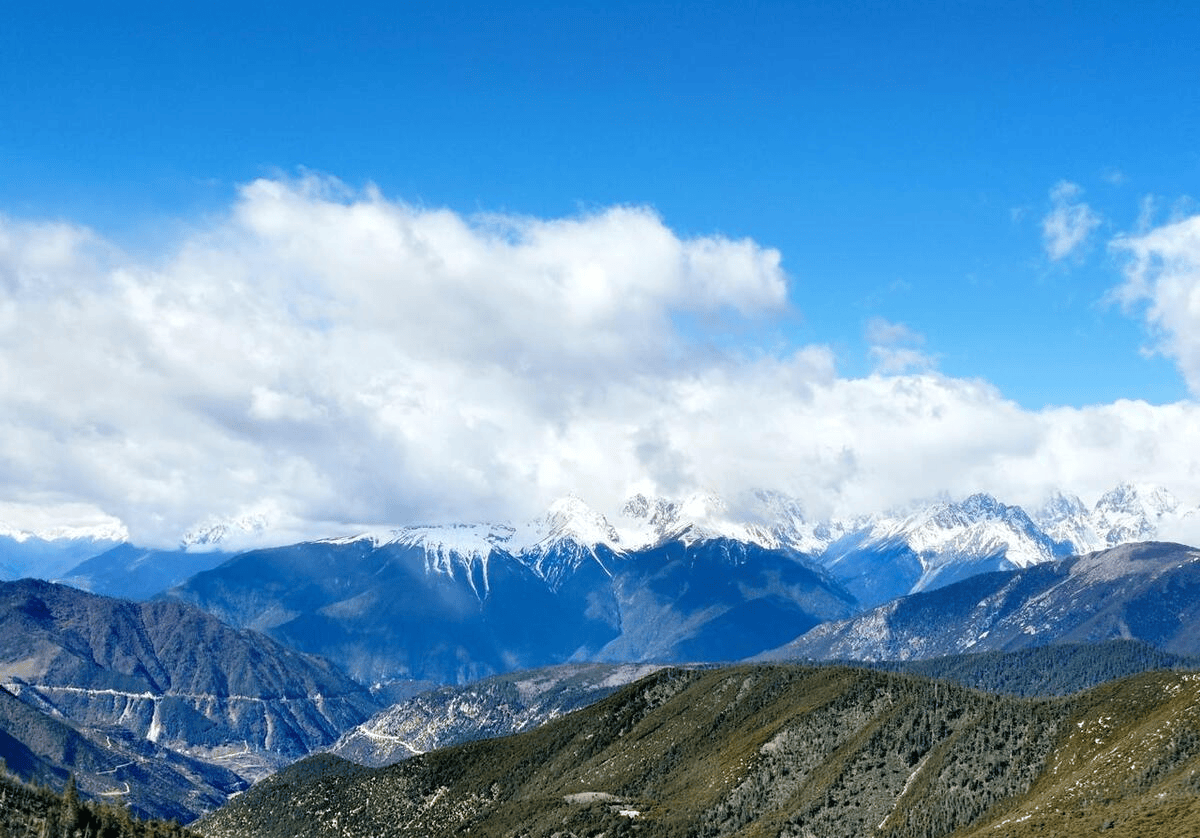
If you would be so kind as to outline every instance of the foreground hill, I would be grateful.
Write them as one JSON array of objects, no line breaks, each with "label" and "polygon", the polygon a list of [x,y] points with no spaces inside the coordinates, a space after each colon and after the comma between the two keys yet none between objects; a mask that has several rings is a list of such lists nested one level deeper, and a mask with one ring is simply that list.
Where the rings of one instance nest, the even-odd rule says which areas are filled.
[{"label": "foreground hill", "polygon": [[1177,544],[1151,542],[1128,545],[1013,571],[982,574],[940,589],[900,598],[851,619],[823,624],[785,645],[758,656],[757,660],[813,659],[908,660],[951,655],[967,651],[1011,650],[1057,643],[1093,643],[1116,638],[1137,639],[1168,652],[1184,655],[1200,655],[1200,550]]},{"label": "foreground hill", "polygon": [[1091,834],[1108,827],[1111,835],[1172,836],[1197,833],[1200,816],[1200,676],[1171,673],[1143,675],[1067,699],[1032,701],[988,695],[909,676],[837,667],[739,667],[721,670],[660,672],[590,707],[524,734],[432,752],[380,770],[359,767],[330,756],[312,757],[268,779],[195,826],[209,838],[358,835],[555,835],[842,836],[980,835]]},{"label": "foreground hill", "polygon": [[367,691],[324,661],[291,650],[261,634],[233,629],[200,610],[177,601],[138,603],[108,598],[36,580],[0,583],[0,683],[30,705],[94,730],[116,731],[228,767],[252,779],[335,741],[339,733],[367,719],[378,708]]}]

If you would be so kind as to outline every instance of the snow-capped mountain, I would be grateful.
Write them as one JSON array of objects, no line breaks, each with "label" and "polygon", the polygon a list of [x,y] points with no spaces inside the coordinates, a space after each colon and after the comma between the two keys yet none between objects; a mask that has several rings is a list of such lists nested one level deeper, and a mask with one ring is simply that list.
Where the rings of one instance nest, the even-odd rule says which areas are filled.
[{"label": "snow-capped mountain", "polygon": [[1200,616],[1200,551],[1184,545],[1144,541],[1001,573],[979,575],[943,588],[895,599],[848,620],[825,623],[777,649],[755,658],[759,660],[793,658],[879,660],[911,660],[978,651],[1021,649],[1056,643],[1093,643],[1128,637],[1177,654],[1194,655],[1200,652],[1200,634],[1195,629]]},{"label": "snow-capped mountain", "polygon": [[681,662],[736,659],[782,641],[819,622],[854,613],[854,597],[806,556],[780,543],[763,528],[745,527],[721,518],[724,508],[708,498],[652,505],[630,535],[576,498],[558,502],[543,519],[520,529],[507,525],[420,526],[247,552],[200,574],[168,592],[237,625],[264,631],[292,646],[326,656],[367,683],[414,679],[453,684],[511,670],[582,660]]},{"label": "snow-capped mountain", "polygon": [[126,540],[128,536],[126,529],[117,520],[89,526],[62,526],[33,530],[21,529],[0,521],[0,579],[15,579],[25,577],[56,578],[83,560],[99,554]]},{"label": "snow-capped mountain", "polygon": [[859,529],[849,528],[845,535],[830,544],[819,557],[822,564],[857,596],[862,606],[874,605],[909,593],[936,588],[980,572],[1021,568],[1062,557],[1071,552],[1069,545],[1056,541],[1041,530],[1020,507],[1006,505],[987,494],[975,494],[960,502],[942,501],[919,509],[907,515],[865,521]]},{"label": "snow-capped mountain", "polygon": [[1073,553],[1086,553],[1122,544],[1152,540],[1195,513],[1195,509],[1185,507],[1170,491],[1162,487],[1146,484],[1124,483],[1103,494],[1091,509],[1073,495],[1055,494],[1035,516],[1040,527],[1054,539],[1071,543]]},{"label": "snow-capped mountain", "polygon": [[622,539],[628,548],[642,549],[678,540],[686,545],[723,538],[773,549],[781,546],[781,540],[771,526],[734,515],[724,499],[712,492],[698,492],[677,500],[662,498],[650,498],[642,494],[636,494],[627,501],[622,509]]},{"label": "snow-capped mountain", "polygon": [[272,516],[262,512],[258,512],[230,518],[210,518],[189,528],[180,539],[181,548],[191,550],[200,549],[227,548],[231,545],[241,545],[269,532],[277,523]]},{"label": "snow-capped mountain", "polygon": [[616,560],[627,551],[616,528],[601,514],[573,495],[555,502],[545,516],[532,523],[514,538],[511,545],[519,559],[556,590],[585,566],[591,566],[611,578]]}]

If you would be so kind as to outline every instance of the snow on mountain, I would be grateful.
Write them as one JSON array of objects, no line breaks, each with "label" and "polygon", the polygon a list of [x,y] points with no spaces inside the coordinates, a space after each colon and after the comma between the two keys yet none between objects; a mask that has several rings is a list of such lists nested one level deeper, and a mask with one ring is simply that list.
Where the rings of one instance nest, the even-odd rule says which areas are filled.
[{"label": "snow on mountain", "polygon": [[622,687],[662,669],[662,664],[618,664],[588,663],[570,664],[495,676],[463,686],[444,687],[419,694],[392,706],[344,734],[329,751],[363,765],[382,767],[424,752],[465,742],[522,732],[597,701]]},{"label": "snow on mountain", "polygon": [[902,538],[921,557],[927,575],[957,556],[975,556],[1002,555],[1015,567],[1021,568],[1053,559],[1060,551],[1020,507],[1003,504],[988,494],[977,493],[960,502],[944,502],[924,509],[899,522],[879,524],[876,528],[880,538]]},{"label": "snow on mountain", "polygon": [[688,546],[698,542],[724,538],[774,549],[782,545],[780,539],[769,526],[735,517],[724,500],[713,492],[697,492],[678,500],[651,498],[639,493],[630,498],[622,508],[622,541],[628,549],[642,549],[678,540]]},{"label": "snow on mountain", "polygon": [[0,535],[21,542],[31,539],[46,541],[93,541],[119,543],[128,539],[128,531],[121,522],[114,519],[102,523],[90,525],[67,525],[44,528],[33,531],[20,530],[0,521]]},{"label": "snow on mountain", "polygon": [[612,576],[612,561],[624,552],[620,534],[604,516],[576,497],[572,496],[556,501],[544,517],[535,521],[514,536],[512,547],[519,558],[556,591],[567,578],[589,562],[594,562],[606,576]]},{"label": "snow on mountain", "polygon": [[1111,490],[1100,498],[1093,511],[1093,517],[1099,531],[1103,533],[1108,546],[1152,539],[1164,519],[1169,519],[1179,510],[1180,504],[1173,494],[1164,488],[1150,485],[1125,483]]},{"label": "snow on mountain", "polygon": [[1072,547],[1072,552],[1089,552],[1102,549],[1108,545],[1105,537],[1099,532],[1090,511],[1079,497],[1056,491],[1034,515],[1034,519],[1044,532],[1056,541],[1069,543]]},{"label": "snow on mountain", "polygon": [[259,512],[227,518],[209,518],[187,530],[180,539],[180,546],[184,549],[212,549],[253,541],[275,528],[277,521],[266,513]]},{"label": "snow on mountain", "polygon": [[1020,507],[1005,505],[989,495],[978,493],[958,502],[943,500],[906,514],[864,520],[860,529],[851,528],[817,557],[819,561],[867,607],[910,593],[936,588],[980,572],[1021,568],[1052,560],[1070,552],[1067,546],[1047,536]]},{"label": "snow on mountain", "polygon": [[0,579],[15,579],[25,577],[56,578],[81,561],[110,549],[128,539],[128,533],[120,522],[113,519],[89,525],[70,525],[39,528],[35,530],[23,529],[0,521]]},{"label": "snow on mountain", "polygon": [[895,599],[850,619],[822,624],[783,646],[758,656],[757,660],[845,658],[864,660],[909,660],[980,651],[1021,649],[1057,643],[1094,643],[1129,637],[1177,654],[1193,655],[1200,651],[1200,637],[1195,630],[1200,611],[1194,592],[1200,589],[1200,551],[1184,545],[1143,541],[1001,573],[978,575],[946,587]]},{"label": "snow on mountain", "polygon": [[1059,494],[1054,495],[1036,515],[1037,523],[1054,539],[1071,543],[1074,553],[1087,553],[1123,544],[1150,540],[1160,537],[1165,532],[1173,532],[1197,511],[1186,507],[1167,489],[1149,484],[1124,483],[1107,492],[1089,510],[1078,497]]}]

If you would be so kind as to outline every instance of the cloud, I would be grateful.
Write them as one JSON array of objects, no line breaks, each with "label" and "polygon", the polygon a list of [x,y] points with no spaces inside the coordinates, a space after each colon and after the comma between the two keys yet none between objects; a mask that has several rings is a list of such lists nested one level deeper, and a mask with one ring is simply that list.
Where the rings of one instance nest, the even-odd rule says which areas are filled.
[{"label": "cloud", "polygon": [[[779,252],[749,240],[679,236],[646,208],[616,207],[565,219],[476,216],[411,206],[323,178],[249,183],[229,211],[153,257],[134,257],[81,226],[0,220],[0,510],[64,509],[117,516],[141,543],[170,543],[199,522],[268,514],[289,539],[329,535],[358,527],[440,520],[523,519],[569,492],[610,513],[633,491],[681,493],[708,488],[731,498],[764,487],[794,494],[815,515],[865,512],[944,492],[993,491],[1010,502],[1030,501],[1058,486],[1093,496],[1130,476],[1166,483],[1185,500],[1200,495],[1200,415],[1192,404],[1155,407],[1134,401],[1080,410],[1025,411],[984,382],[942,376],[921,360],[922,337],[907,326],[880,319],[866,325],[875,346],[896,353],[867,378],[842,379],[828,346],[799,346],[753,345],[718,351],[705,326],[733,316],[753,325],[792,315]],[[1183,233],[1159,231],[1161,240],[1128,240],[1137,288],[1156,289],[1159,272],[1135,270],[1142,251],[1152,261]]]},{"label": "cloud", "polygon": [[877,373],[892,374],[931,369],[936,366],[936,359],[918,348],[925,343],[925,337],[904,324],[891,322],[878,316],[868,321],[866,328],[866,337],[870,345],[868,352]]},{"label": "cloud", "polygon": [[1155,338],[1156,350],[1175,360],[1193,394],[1200,393],[1200,215],[1194,215],[1139,234],[1120,237],[1113,242],[1113,249],[1126,257],[1125,280],[1114,292],[1115,298],[1129,308],[1144,307],[1144,317]]},{"label": "cloud", "polygon": [[1078,200],[1084,191],[1078,185],[1064,180],[1059,182],[1050,192],[1052,208],[1042,221],[1043,239],[1047,255],[1054,261],[1062,260],[1084,244],[1094,229],[1100,225],[1102,218],[1086,203]]}]

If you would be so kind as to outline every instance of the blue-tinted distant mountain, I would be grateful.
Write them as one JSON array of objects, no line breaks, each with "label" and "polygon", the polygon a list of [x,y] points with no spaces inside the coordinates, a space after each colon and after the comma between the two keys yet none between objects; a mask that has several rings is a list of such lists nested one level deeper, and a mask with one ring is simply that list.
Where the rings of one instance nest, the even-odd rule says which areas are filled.
[{"label": "blue-tinted distant mountain", "polygon": [[264,631],[296,648],[327,656],[364,683],[414,679],[448,683],[465,682],[495,673],[565,661],[580,648],[596,650],[616,634],[609,616],[573,608],[525,565],[494,544],[494,533],[486,527],[413,528],[391,536],[338,539],[244,553],[172,590],[170,596],[195,603],[231,623]]},{"label": "blue-tinted distant mountain", "polygon": [[851,619],[821,625],[789,643],[755,658],[759,660],[804,659],[909,660],[956,654],[965,651],[1011,650],[1057,643],[1094,643],[1116,638],[1138,639],[1170,653],[1193,656],[1200,653],[1200,551],[1183,545],[1153,542],[1129,545],[1016,570],[978,575],[941,589],[900,598]]},{"label": "blue-tinted distant mountain", "polygon": [[146,600],[202,571],[217,566],[230,557],[231,553],[187,549],[161,550],[142,548],[124,542],[69,569],[58,580],[75,587],[103,595],[136,600]]},{"label": "blue-tinted distant mountain", "polygon": [[804,555],[783,546],[768,547],[719,535],[676,516],[648,548],[628,549],[600,517],[573,500],[560,506],[534,530],[535,538],[507,526],[416,527],[354,538],[328,540],[242,554],[172,590],[169,595],[193,602],[231,623],[264,631],[300,649],[324,655],[367,684],[410,678],[461,684],[488,675],[579,660],[636,661],[689,661],[739,658],[785,640],[820,621],[849,615],[854,599]]},{"label": "blue-tinted distant mountain", "polygon": [[0,523],[0,579],[8,580],[26,577],[57,578],[82,561],[106,551],[123,542],[126,536],[124,529],[118,525],[109,525],[91,528],[72,528],[36,533],[22,530]]},{"label": "blue-tinted distant mountain", "polygon": [[599,651],[600,660],[686,662],[737,660],[774,645],[799,627],[808,627],[855,611],[854,597],[804,556],[784,548],[771,549],[752,543],[719,538],[694,542],[672,541],[626,556],[611,580],[621,619],[622,633]]},{"label": "blue-tinted distant mountain", "polygon": [[198,609],[178,601],[138,603],[104,597],[37,580],[0,583],[0,682],[25,702],[89,728],[123,730],[134,736],[232,769],[252,779],[334,741],[340,733],[367,718],[379,708],[364,689],[323,660],[298,653],[259,633],[235,630]]}]

